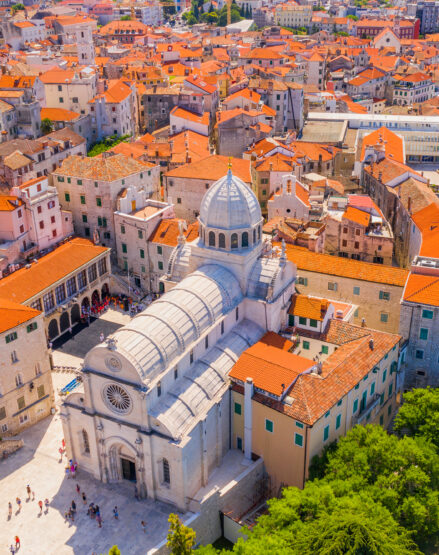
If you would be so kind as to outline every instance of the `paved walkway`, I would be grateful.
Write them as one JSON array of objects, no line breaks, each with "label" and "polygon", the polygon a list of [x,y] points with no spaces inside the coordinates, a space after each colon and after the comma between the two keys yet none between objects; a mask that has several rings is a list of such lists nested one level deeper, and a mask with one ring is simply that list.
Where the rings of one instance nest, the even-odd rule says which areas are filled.
[{"label": "paved walkway", "polygon": [[[117,544],[123,555],[143,555],[166,537],[168,527],[167,516],[176,509],[165,504],[149,500],[135,501],[132,483],[112,485],[103,484],[79,470],[76,480],[66,478],[64,472],[66,460],[61,461],[58,450],[63,436],[59,412],[25,431],[20,436],[24,441],[24,447],[7,459],[0,462],[0,555],[6,555],[15,535],[20,536],[21,544],[20,555],[60,555],[75,554],[79,555],[106,554],[112,545]],[[126,322],[113,320],[130,318],[120,313],[108,313],[89,327],[87,340],[92,347],[98,340],[100,332],[106,321],[119,326]],[[96,522],[86,515],[86,508],[76,490],[77,482],[86,494],[88,503],[93,502],[99,505],[103,519],[103,528],[99,529]],[[72,354],[54,351],[54,360],[65,355],[81,362],[82,342],[74,338],[64,343]],[[53,373],[54,389],[58,390],[71,381],[71,374]],[[74,523],[64,521],[64,514],[73,500],[77,503],[78,512]],[[50,502],[49,511],[40,515],[37,503],[47,497]],[[35,492],[35,501],[26,501],[26,487],[28,483]],[[22,501],[22,509],[18,514],[15,500],[18,495]],[[13,503],[13,516],[8,520],[8,500]],[[113,518],[112,510],[116,504],[119,510],[119,521]],[[140,523],[144,519],[147,524],[147,534],[143,533]]]}]

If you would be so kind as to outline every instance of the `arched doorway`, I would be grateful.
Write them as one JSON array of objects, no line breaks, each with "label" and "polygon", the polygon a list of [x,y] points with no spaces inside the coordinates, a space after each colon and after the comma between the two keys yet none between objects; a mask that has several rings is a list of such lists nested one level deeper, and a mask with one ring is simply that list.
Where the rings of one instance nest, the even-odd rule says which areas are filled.
[{"label": "arched doorway", "polygon": [[60,325],[60,333],[62,333],[67,330],[70,326],[69,313],[66,311],[61,314],[61,315],[59,323]]},{"label": "arched doorway", "polygon": [[99,292],[100,291],[96,290],[94,291],[93,291],[91,300],[92,306],[96,304],[99,304],[100,300]]},{"label": "arched doorway", "polygon": [[109,451],[109,466],[110,464],[109,472],[111,481],[117,481],[126,480],[132,482],[136,482],[137,477],[136,472],[135,456],[131,449],[127,446],[119,443],[112,446]]},{"label": "arched doorway", "polygon": [[86,297],[82,300],[81,305],[81,309],[84,310],[84,309],[88,309],[90,305],[90,302],[88,297]]},{"label": "arched doorway", "polygon": [[102,286],[101,293],[101,298],[103,299],[110,295],[109,288],[108,284],[106,283]]},{"label": "arched doorway", "polygon": [[48,328],[48,332],[49,340],[51,340],[55,338],[59,335],[59,332],[58,323],[56,319],[52,319],[49,324]]},{"label": "arched doorway", "polygon": [[72,309],[71,311],[71,315],[70,316],[72,325],[80,321],[80,309],[78,304],[75,304]]}]

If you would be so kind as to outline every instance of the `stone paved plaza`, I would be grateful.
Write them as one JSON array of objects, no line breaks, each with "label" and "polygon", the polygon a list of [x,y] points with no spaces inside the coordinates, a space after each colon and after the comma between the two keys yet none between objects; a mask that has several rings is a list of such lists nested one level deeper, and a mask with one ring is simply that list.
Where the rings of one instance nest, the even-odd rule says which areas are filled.
[{"label": "stone paved plaza", "polygon": [[[63,435],[60,417],[57,413],[25,431],[20,436],[24,441],[24,447],[7,459],[0,462],[0,555],[9,553],[8,549],[15,535],[19,535],[21,542],[20,554],[51,555],[77,554],[81,555],[106,554],[112,545],[117,544],[123,555],[144,554],[167,536],[168,522],[168,515],[176,510],[167,505],[149,500],[137,501],[134,497],[134,486],[130,483],[105,485],[79,470],[76,480],[66,478],[64,472],[66,460],[60,460],[59,449]],[[54,352],[55,364],[65,364],[69,361],[81,362],[82,340],[78,341],[78,335],[85,333],[84,340],[90,348],[97,342],[102,329],[118,327],[129,320],[129,316],[112,311],[81,332]],[[96,522],[86,515],[86,509],[76,491],[76,483],[87,493],[87,503],[92,502],[99,505],[103,519],[103,528],[99,529]],[[55,392],[72,379],[72,373],[53,373]],[[73,524],[64,520],[64,513],[73,499],[76,503],[78,511]],[[49,513],[40,515],[37,502],[47,497],[50,502]],[[26,501],[26,487],[28,483],[35,492],[35,501]],[[22,501],[22,511],[16,515],[17,507],[15,500],[18,495]],[[8,501],[13,502],[13,517],[8,519]],[[112,510],[115,504],[119,510],[119,521],[113,518]],[[141,519],[147,522],[147,534],[141,530]]]}]

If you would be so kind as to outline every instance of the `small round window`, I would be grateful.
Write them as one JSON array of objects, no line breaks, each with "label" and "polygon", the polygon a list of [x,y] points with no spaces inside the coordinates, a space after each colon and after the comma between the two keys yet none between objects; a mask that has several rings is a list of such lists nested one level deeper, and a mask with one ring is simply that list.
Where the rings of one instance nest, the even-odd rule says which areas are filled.
[{"label": "small round window", "polygon": [[109,384],[104,389],[104,397],[105,401],[109,407],[114,411],[118,413],[123,414],[127,413],[131,408],[131,399],[129,395],[125,389],[120,386],[116,384]]},{"label": "small round window", "polygon": [[106,359],[105,363],[109,370],[114,371],[120,371],[122,366],[120,360],[115,357],[111,357]]}]

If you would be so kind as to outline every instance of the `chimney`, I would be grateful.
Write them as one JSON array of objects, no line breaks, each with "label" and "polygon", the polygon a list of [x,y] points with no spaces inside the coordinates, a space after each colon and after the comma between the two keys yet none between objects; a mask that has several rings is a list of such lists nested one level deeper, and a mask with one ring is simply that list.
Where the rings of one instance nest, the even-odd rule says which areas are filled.
[{"label": "chimney", "polygon": [[407,202],[407,209],[410,215],[411,213],[411,198],[409,195]]},{"label": "chimney", "polygon": [[252,407],[253,385],[253,379],[248,377],[244,386],[244,449],[246,459],[251,460],[252,458]]},{"label": "chimney", "polygon": [[373,352],[374,348],[374,342],[373,338],[370,338],[369,342],[369,346],[370,350],[372,350]]}]

